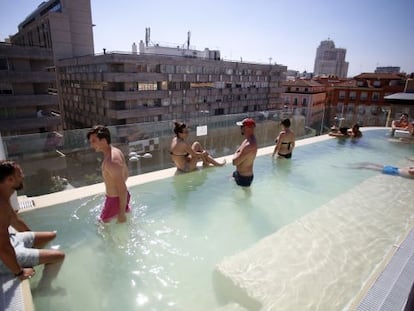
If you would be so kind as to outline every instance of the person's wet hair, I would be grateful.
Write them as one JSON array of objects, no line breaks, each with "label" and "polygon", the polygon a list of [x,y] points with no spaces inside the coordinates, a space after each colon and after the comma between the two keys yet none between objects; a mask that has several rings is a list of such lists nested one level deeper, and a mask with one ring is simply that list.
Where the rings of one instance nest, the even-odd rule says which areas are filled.
[{"label": "person's wet hair", "polygon": [[287,118],[285,119],[280,123],[283,125],[288,128],[292,125],[291,124],[290,119]]},{"label": "person's wet hair", "polygon": [[13,175],[16,169],[17,164],[14,161],[2,160],[0,162],[0,182],[2,182],[9,176]]},{"label": "person's wet hair", "polygon": [[178,137],[178,134],[184,132],[182,131],[186,128],[186,124],[182,122],[174,122],[174,132]]},{"label": "person's wet hair", "polygon": [[96,134],[97,138],[100,139],[106,139],[108,144],[111,144],[111,137],[109,129],[105,126],[101,125],[95,125],[93,128],[88,131],[87,136],[88,141],[89,139],[92,134]]}]

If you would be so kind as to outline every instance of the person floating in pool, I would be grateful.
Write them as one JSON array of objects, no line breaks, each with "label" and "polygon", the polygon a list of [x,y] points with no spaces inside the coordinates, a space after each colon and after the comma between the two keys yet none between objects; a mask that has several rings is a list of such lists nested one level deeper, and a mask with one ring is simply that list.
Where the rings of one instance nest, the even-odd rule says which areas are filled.
[{"label": "person floating in pool", "polygon": [[179,122],[174,122],[174,132],[177,136],[172,139],[170,150],[171,158],[177,168],[178,172],[189,172],[195,170],[197,167],[197,161],[203,161],[203,167],[207,167],[211,165],[216,166],[223,166],[227,163],[225,161],[221,163],[217,162],[202,146],[198,141],[194,142],[191,146],[187,141],[189,133],[189,129],[185,123]]},{"label": "person floating in pool", "polygon": [[0,163],[0,264],[0,273],[9,273],[21,280],[29,279],[34,276],[35,272],[34,266],[44,264],[45,266],[41,279],[38,284],[37,290],[53,291],[51,283],[58,273],[64,260],[65,255],[62,251],[53,249],[42,249],[45,245],[56,237],[56,232],[35,232],[31,231],[27,224],[20,218],[16,211],[14,211],[10,202],[10,198],[14,192],[22,189],[23,185],[24,175],[19,165],[12,161],[2,160]]},{"label": "person floating in pool", "polygon": [[273,157],[277,154],[279,158],[283,158],[290,159],[292,156],[292,152],[295,146],[295,135],[290,129],[291,121],[287,118],[282,121],[281,124],[283,127],[283,129],[279,134],[275,142],[276,143],[272,156]]},{"label": "person floating in pool", "polygon": [[95,151],[103,153],[104,157],[101,168],[104,182],[105,185],[106,197],[105,203],[100,215],[100,220],[105,223],[109,222],[116,218],[118,223],[122,223],[126,222],[126,213],[130,212],[130,205],[129,207],[130,196],[126,184],[127,179],[129,175],[128,170],[124,156],[121,150],[111,145],[111,135],[109,129],[102,125],[97,125],[88,131],[87,138],[91,146]]},{"label": "person floating in pool", "polygon": [[234,154],[232,162],[236,167],[236,169],[233,173],[233,177],[237,185],[245,187],[249,187],[254,179],[253,168],[254,160],[255,160],[258,148],[256,140],[254,133],[256,125],[254,120],[250,118],[245,119],[236,123],[241,128],[241,133],[245,138]]},{"label": "person floating in pool", "polygon": [[354,168],[361,169],[367,169],[379,171],[383,173],[384,174],[395,176],[399,176],[407,178],[414,178],[414,167],[402,167],[402,168],[389,165],[383,165],[375,163],[363,162],[365,163],[361,163],[357,164]]}]

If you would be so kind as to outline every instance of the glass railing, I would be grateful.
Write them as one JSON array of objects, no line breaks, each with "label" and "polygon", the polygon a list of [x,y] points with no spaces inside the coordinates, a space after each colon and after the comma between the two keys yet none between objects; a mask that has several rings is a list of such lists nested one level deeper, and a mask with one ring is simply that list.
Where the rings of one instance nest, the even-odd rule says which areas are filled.
[{"label": "glass railing", "polygon": [[[101,169],[102,154],[96,152],[90,147],[86,137],[89,128],[54,132],[2,137],[5,158],[18,162],[23,168],[25,175],[25,187],[18,195],[36,196],[102,182]],[[197,140],[215,157],[225,156],[233,153],[242,140],[239,129],[234,123],[246,117],[254,117],[257,123],[256,134],[259,147],[271,146],[281,129],[280,120],[289,117],[292,121],[292,128],[298,139],[316,135],[327,131],[332,124],[316,123],[307,125],[305,121],[306,109],[300,113],[286,111],[258,112],[232,115],[210,116],[208,111],[202,111],[190,117],[191,121],[185,122],[191,127],[189,142]],[[141,123],[119,126],[110,126],[112,144],[122,150],[127,160],[130,176],[163,169],[173,167],[169,152],[171,140],[174,135],[173,130],[173,121]],[[385,124],[385,116],[380,120],[373,120],[377,123]]]}]

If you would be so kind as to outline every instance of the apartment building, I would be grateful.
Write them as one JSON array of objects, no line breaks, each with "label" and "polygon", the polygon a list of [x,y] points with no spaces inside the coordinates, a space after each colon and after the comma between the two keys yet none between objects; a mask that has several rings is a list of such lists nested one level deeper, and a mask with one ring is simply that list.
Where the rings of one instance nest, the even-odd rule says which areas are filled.
[{"label": "apartment building", "polygon": [[320,124],[323,118],[326,96],[325,86],[313,80],[298,79],[294,81],[287,81],[283,83],[284,91],[282,95],[284,110],[290,112],[295,115],[301,114],[301,115],[305,116],[305,123],[313,128],[316,124]]},{"label": "apartment building", "polygon": [[92,54],[94,53],[90,0],[51,0],[42,2],[25,20],[18,25],[18,32],[9,38],[7,43],[0,43],[0,130],[3,136],[57,131],[62,129],[62,120],[60,116],[59,98],[56,82],[55,61],[61,58]]},{"label": "apartment building", "polygon": [[56,86],[56,75],[54,69],[54,63],[51,49],[13,45],[6,43],[0,43],[0,131],[2,136],[6,136],[56,131],[61,129],[61,121],[59,105]]},{"label": "apartment building", "polygon": [[14,35],[10,37],[10,42],[17,45],[26,46],[33,46],[44,47],[52,50],[53,54],[54,60],[77,56],[94,54],[94,48],[90,0],[51,0],[44,1],[27,17],[18,26],[18,32]]},{"label": "apartment building", "polygon": [[347,76],[349,63],[345,61],[346,55],[346,49],[340,48],[336,48],[334,41],[329,39],[322,41],[317,49],[316,54],[314,68],[314,76],[333,75],[342,78],[346,78]]},{"label": "apartment building", "polygon": [[101,55],[81,57],[62,60],[57,63],[58,78],[66,129],[88,127],[94,124],[119,125],[179,119],[189,121],[199,116],[200,112],[208,111],[211,116],[252,112],[276,109],[281,104],[282,83],[285,79],[286,66],[222,61],[213,52],[211,57],[196,57],[163,55],[147,53],[137,54],[105,53]]},{"label": "apartment building", "polygon": [[396,73],[396,74],[400,73],[400,67],[398,66],[384,66],[380,67],[376,67],[374,73]]},{"label": "apartment building", "polygon": [[327,81],[320,80],[320,82],[326,84],[327,98],[327,114],[332,123],[335,117],[340,118],[349,125],[357,122],[362,125],[378,126],[382,126],[386,125],[387,113],[389,110],[389,104],[383,98],[395,93],[403,92],[406,80],[406,76],[402,74],[378,73],[363,73],[356,76],[352,79],[338,79],[335,81]]}]

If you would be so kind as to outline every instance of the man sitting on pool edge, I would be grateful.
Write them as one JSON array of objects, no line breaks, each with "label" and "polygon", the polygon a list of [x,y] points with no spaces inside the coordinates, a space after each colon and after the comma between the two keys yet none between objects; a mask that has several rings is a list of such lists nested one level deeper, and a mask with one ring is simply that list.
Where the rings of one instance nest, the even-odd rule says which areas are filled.
[{"label": "man sitting on pool edge", "polygon": [[19,165],[12,161],[1,160],[0,163],[0,260],[0,273],[12,273],[17,278],[21,280],[30,279],[35,273],[34,266],[44,264],[45,266],[42,277],[38,284],[37,290],[52,292],[51,283],[58,273],[65,258],[65,254],[59,250],[49,249],[42,249],[45,245],[56,237],[56,232],[32,232],[25,222],[23,221],[13,209],[10,202],[10,198],[14,192],[23,188],[23,183],[24,175]]}]

